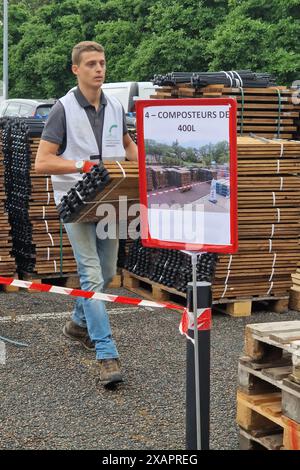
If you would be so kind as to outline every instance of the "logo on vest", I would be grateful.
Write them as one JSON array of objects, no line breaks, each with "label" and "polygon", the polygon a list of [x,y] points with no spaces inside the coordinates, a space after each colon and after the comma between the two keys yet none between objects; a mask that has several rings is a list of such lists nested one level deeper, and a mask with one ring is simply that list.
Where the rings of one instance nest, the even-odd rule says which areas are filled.
[{"label": "logo on vest", "polygon": [[118,126],[115,124],[114,124],[110,126],[109,131],[109,137],[115,138],[117,137],[116,133],[117,135],[117,130]]},{"label": "logo on vest", "polygon": [[107,146],[113,147],[119,145],[120,143],[118,135],[118,126],[117,124],[113,124],[109,127],[108,132],[105,137],[105,142]]}]

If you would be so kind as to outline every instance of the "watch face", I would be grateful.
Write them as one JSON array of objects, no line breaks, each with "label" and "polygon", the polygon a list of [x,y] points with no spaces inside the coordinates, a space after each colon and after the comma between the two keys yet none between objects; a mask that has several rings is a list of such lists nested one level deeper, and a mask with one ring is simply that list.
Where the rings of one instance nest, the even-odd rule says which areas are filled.
[{"label": "watch face", "polygon": [[82,160],[77,162],[76,163],[75,165],[77,169],[81,170],[83,167],[84,163]]}]

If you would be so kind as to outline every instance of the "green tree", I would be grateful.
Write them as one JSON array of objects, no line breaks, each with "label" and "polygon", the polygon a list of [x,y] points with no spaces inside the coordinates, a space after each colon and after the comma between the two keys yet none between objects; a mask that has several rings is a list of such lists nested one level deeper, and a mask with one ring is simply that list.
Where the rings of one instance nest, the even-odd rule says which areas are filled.
[{"label": "green tree", "polygon": [[11,97],[17,96],[37,98],[42,97],[54,97],[62,94],[76,83],[70,71],[71,62],[70,53],[74,44],[82,39],[82,21],[77,9],[75,0],[64,0],[60,2],[54,1],[39,8],[21,28],[22,36],[21,40],[10,48],[10,69]]},{"label": "green tree", "polygon": [[9,5],[20,5],[25,6],[28,10],[33,12],[35,11],[43,5],[49,4],[49,0],[7,0],[9,1]]},{"label": "green tree", "polygon": [[206,43],[211,36],[219,20],[227,11],[227,1],[220,0],[212,1],[203,1],[183,0],[179,2],[175,0],[157,0],[149,9],[149,13],[145,26],[145,33],[134,54],[129,68],[130,74],[141,80],[150,80],[154,75],[174,71],[196,71],[207,70],[208,58],[205,48]]},{"label": "green tree", "polygon": [[214,37],[207,45],[207,50],[212,57],[209,65],[211,70],[226,70],[249,69],[256,71],[267,71],[277,76],[281,83],[291,82],[297,78],[300,66],[300,47],[299,43],[300,27],[300,0],[274,0],[270,2],[266,0],[231,0],[229,3],[231,8],[226,18],[217,28]]},{"label": "green tree", "polygon": [[[107,81],[150,80],[156,75],[172,71],[184,71],[231,70],[251,68],[255,71],[268,71],[277,75],[282,83],[290,82],[296,78],[300,65],[299,37],[300,33],[300,0],[201,0],[125,0],[9,0],[9,97],[59,97],[75,84],[75,78],[71,72],[71,51],[74,44],[82,40],[97,40],[105,46],[107,59]],[[2,35],[0,30],[0,58],[2,54]]]}]

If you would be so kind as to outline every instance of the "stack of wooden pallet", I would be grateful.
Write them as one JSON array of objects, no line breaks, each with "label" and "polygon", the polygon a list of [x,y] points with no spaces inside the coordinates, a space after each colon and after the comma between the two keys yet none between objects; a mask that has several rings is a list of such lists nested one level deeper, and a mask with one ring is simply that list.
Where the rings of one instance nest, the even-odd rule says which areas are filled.
[{"label": "stack of wooden pallet", "polygon": [[172,182],[171,184],[178,187],[183,186],[190,183],[191,181],[191,172],[187,169],[171,169],[169,173],[170,173],[171,178]]},{"label": "stack of wooden pallet", "polygon": [[[5,179],[5,192],[0,193],[0,215],[2,228],[4,250],[1,254],[2,242],[2,234],[0,240],[0,267],[2,274],[13,275],[16,271],[22,279],[33,279],[45,280],[73,287],[79,286],[78,282],[77,269],[71,246],[63,225],[60,221],[57,209],[54,202],[53,193],[50,176],[37,175],[34,170],[34,165],[41,134],[44,124],[42,120],[10,118],[4,122],[3,140],[7,140],[7,144],[0,156],[3,161],[3,166],[0,162],[1,173],[0,177],[4,186]],[[121,277],[119,273],[113,280],[109,287],[121,287]],[[123,181],[123,170],[118,170],[119,179]],[[9,217],[1,214],[4,205]],[[12,244],[9,235],[10,230],[12,234]],[[13,258],[10,257],[10,249],[12,249]]]},{"label": "stack of wooden pallet", "polygon": [[221,256],[217,267],[213,289],[215,299],[251,297],[265,297],[272,296],[283,297],[288,295],[291,284],[291,274],[295,272],[297,264],[300,260],[300,249],[298,241],[300,226],[300,176],[298,176],[300,161],[300,142],[276,141],[264,141],[247,137],[238,137],[238,213],[239,235],[239,252],[232,256]]},{"label": "stack of wooden pallet", "polygon": [[[202,181],[210,182],[215,174],[215,171],[204,169],[198,167],[194,168],[194,167],[189,168],[176,166],[170,166],[166,168],[162,167],[163,166],[153,164],[152,166],[147,165],[147,191],[150,191],[154,189],[160,189],[165,188],[171,186],[181,187],[182,186],[189,185],[191,182]],[[220,181],[220,185],[222,184]]]},{"label": "stack of wooden pallet", "polygon": [[289,305],[292,310],[300,311],[300,264],[299,262],[297,267],[296,272],[292,273],[292,288],[291,286]]},{"label": "stack of wooden pallet", "polygon": [[300,450],[300,321],[253,324],[246,327],[245,340],[245,356],[241,357],[239,363],[237,405],[237,422],[239,426],[240,440],[240,449],[245,450],[267,449],[272,450]]},{"label": "stack of wooden pallet", "polygon": [[76,265],[68,238],[60,224],[56,207],[54,203],[50,176],[35,175],[34,164],[41,133],[43,128],[43,122],[27,119],[9,119],[4,133],[10,140],[4,160],[6,186],[5,187],[5,205],[8,212],[10,227],[12,232],[13,252],[19,277],[42,277],[67,276],[76,272]]},{"label": "stack of wooden pallet", "polygon": [[164,187],[168,186],[167,173],[163,167],[158,166],[154,166],[152,167],[151,168],[152,175],[153,187],[156,189],[164,188]]},{"label": "stack of wooden pallet", "polygon": [[214,303],[227,303],[226,312],[234,316],[250,315],[253,301],[262,300],[268,300],[271,308],[277,311],[285,311],[288,306],[288,298],[291,285],[291,274],[295,273],[300,257],[299,235],[300,229],[300,141],[272,140],[248,137],[238,137],[238,210],[239,248],[238,253],[231,256],[223,255],[219,257],[213,284],[213,297]]},{"label": "stack of wooden pallet", "polygon": [[211,85],[201,88],[195,88],[188,84],[157,88],[156,94],[151,96],[151,98],[161,99],[180,98],[207,98],[232,97],[237,100],[238,108],[238,118],[237,127],[240,135],[248,135],[252,133],[268,138],[275,138],[290,139],[295,138],[298,134],[298,127],[300,104],[297,104],[293,96],[295,92],[293,89],[282,86],[278,87],[256,88],[230,88],[223,85]]},{"label": "stack of wooden pallet", "polygon": [[3,136],[1,128],[0,133],[0,188],[1,186],[0,195],[0,271],[2,276],[6,276],[10,277],[15,275],[16,270],[16,266],[15,261],[11,253],[12,249],[12,241],[10,233],[10,226],[8,220],[8,216],[5,210],[5,192],[4,188],[5,184],[4,179],[4,170],[3,157],[4,147],[2,138]]},{"label": "stack of wooden pallet", "polygon": [[150,191],[152,191],[153,187],[153,182],[152,171],[150,167],[148,166],[146,169],[147,186],[147,190]]},{"label": "stack of wooden pallet", "polygon": [[53,274],[65,275],[77,274],[76,264],[68,238],[63,226],[60,222],[56,206],[54,200],[51,180],[50,176],[37,175],[34,170],[34,164],[39,143],[40,138],[34,138],[30,140],[30,147],[31,169],[30,173],[31,183],[31,192],[29,214],[33,229],[32,234],[32,241],[35,247],[36,256],[34,272],[39,276],[47,277]]},{"label": "stack of wooden pallet", "polygon": [[233,315],[250,315],[253,300],[270,300],[273,307],[275,299],[280,299],[276,308],[279,312],[287,309],[289,291],[291,284],[291,275],[296,269],[300,256],[298,240],[300,225],[300,185],[300,142],[290,142],[286,140],[296,136],[300,105],[293,100],[293,90],[286,87],[246,88],[230,88],[220,84],[196,88],[187,83],[180,84],[158,88],[151,98],[158,99],[180,98],[235,97],[238,102],[238,129],[241,136],[238,140],[238,192],[239,252],[233,256],[221,256],[219,261],[213,286],[213,294],[214,302],[228,303],[227,312]]}]

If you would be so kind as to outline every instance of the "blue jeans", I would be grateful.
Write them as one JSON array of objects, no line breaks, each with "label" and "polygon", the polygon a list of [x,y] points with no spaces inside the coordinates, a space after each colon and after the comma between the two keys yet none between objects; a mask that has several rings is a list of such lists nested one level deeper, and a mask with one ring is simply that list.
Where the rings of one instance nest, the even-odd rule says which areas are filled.
[{"label": "blue jeans", "polygon": [[[78,273],[80,280],[81,289],[88,291],[102,292],[112,279],[116,272],[116,268],[118,251],[118,240],[109,238],[102,240],[97,237],[96,229],[97,223],[73,223],[65,224],[65,228],[72,246],[77,265]],[[87,328],[91,340],[95,342],[96,355],[96,359],[118,358],[118,352],[115,344],[113,340],[107,311],[104,302],[97,300],[77,298],[75,307],[72,316],[72,320],[78,325]]]}]

